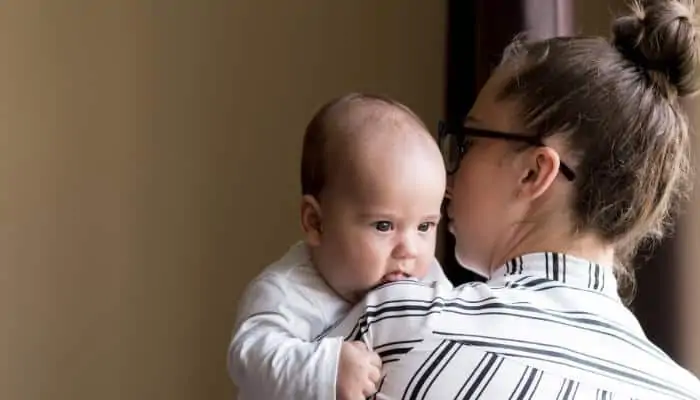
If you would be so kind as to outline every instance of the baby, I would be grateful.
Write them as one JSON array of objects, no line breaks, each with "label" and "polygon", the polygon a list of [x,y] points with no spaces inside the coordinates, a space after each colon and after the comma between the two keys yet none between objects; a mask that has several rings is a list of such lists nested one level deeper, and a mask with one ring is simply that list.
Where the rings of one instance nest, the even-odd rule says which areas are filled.
[{"label": "baby", "polygon": [[235,332],[229,348],[228,363],[230,375],[239,389],[239,398],[248,400],[327,399],[351,399],[364,398],[373,394],[381,377],[381,360],[361,342],[345,342],[343,337],[317,339],[343,317],[351,306],[378,284],[398,279],[413,278],[450,285],[434,257],[437,226],[446,183],[446,176],[441,154],[435,141],[419,118],[407,107],[390,99],[373,95],[351,94],[328,103],[319,110],[307,127],[303,146],[301,219],[305,241],[295,245],[280,259],[265,269],[248,287],[241,301]]}]

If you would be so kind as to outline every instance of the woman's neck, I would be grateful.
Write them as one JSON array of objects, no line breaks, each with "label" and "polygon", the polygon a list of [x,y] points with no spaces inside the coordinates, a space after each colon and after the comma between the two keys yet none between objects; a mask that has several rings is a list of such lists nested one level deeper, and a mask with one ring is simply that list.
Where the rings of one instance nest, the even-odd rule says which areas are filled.
[{"label": "woman's neck", "polygon": [[557,224],[551,224],[543,229],[538,229],[536,225],[516,227],[512,240],[499,251],[500,256],[493,257],[491,263],[491,271],[501,266],[508,261],[524,254],[542,252],[553,252],[566,254],[602,265],[612,267],[614,263],[614,247],[603,243],[595,234],[574,234],[563,229],[551,229]]}]

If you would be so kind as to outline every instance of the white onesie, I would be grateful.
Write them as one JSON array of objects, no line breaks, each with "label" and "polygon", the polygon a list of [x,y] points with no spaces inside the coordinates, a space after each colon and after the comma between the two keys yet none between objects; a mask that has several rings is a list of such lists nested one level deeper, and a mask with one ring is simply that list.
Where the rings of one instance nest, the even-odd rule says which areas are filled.
[{"label": "white onesie", "polygon": [[[322,333],[334,326],[349,310],[352,305],[342,299],[328,286],[312,264],[305,244],[297,243],[280,259],[269,266],[249,284],[240,302],[234,333],[228,352],[228,368],[231,378],[239,389],[239,400],[336,399],[336,378],[342,337],[325,338],[315,341]],[[436,259],[431,265],[425,281],[434,281],[441,285],[451,285]]]}]

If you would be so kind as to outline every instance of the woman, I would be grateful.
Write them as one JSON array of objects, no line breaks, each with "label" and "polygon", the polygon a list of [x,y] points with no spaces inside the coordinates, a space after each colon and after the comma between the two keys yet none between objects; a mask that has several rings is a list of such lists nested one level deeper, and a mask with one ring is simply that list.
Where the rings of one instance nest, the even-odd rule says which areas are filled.
[{"label": "woman", "polygon": [[480,93],[463,126],[441,128],[441,142],[452,179],[448,216],[460,262],[489,274],[491,280],[446,290],[408,281],[388,284],[371,293],[352,317],[354,321],[335,330],[364,341],[382,356],[386,375],[376,398],[447,399],[556,399],[565,398],[588,399],[700,399],[700,382],[650,343],[618,294],[618,281],[629,280],[633,272],[622,264],[642,240],[660,237],[676,200],[687,191],[690,127],[678,101],[694,91],[699,39],[693,24],[693,8],[678,1],[658,0],[634,7],[634,14],[615,21],[612,42],[590,37],[559,38],[510,46],[502,63]]}]

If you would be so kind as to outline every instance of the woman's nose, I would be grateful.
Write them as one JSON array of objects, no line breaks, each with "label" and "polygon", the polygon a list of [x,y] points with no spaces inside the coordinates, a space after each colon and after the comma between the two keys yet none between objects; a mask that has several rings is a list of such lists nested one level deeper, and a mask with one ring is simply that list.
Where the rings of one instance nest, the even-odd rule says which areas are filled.
[{"label": "woman's nose", "polygon": [[445,194],[445,198],[450,199],[451,199],[452,195],[452,188],[453,178],[450,176],[448,176],[447,179],[447,184]]},{"label": "woman's nose", "polygon": [[441,205],[441,214],[446,217],[450,218],[450,213],[449,211],[452,198],[452,185],[453,181],[452,177],[448,177],[447,184],[445,192],[443,201]]}]

